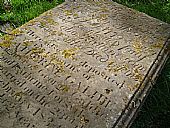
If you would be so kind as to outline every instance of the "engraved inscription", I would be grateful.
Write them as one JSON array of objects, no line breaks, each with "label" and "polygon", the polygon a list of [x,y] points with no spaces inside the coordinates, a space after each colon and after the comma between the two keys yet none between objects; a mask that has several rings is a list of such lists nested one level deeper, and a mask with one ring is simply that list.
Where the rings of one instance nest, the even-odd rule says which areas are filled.
[{"label": "engraved inscription", "polygon": [[31,21],[13,31],[10,35],[3,36],[0,40],[0,128],[91,128],[112,128],[118,122],[122,115],[128,113],[128,106],[133,98],[141,88],[142,83],[159,53],[164,46],[164,43],[168,37],[169,28],[167,24],[151,18],[145,15],[108,0],[78,0],[74,1],[68,1],[59,6],[48,11]]}]

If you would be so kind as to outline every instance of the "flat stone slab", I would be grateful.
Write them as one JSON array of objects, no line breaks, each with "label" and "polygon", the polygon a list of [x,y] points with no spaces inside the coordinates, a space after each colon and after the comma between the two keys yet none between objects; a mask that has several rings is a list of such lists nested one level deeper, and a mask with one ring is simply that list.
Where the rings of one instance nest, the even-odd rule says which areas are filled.
[{"label": "flat stone slab", "polygon": [[68,1],[46,12],[0,39],[0,128],[98,128],[129,127],[137,111],[154,83],[161,68],[166,60],[168,53],[167,46],[169,41],[170,29],[169,25],[156,19],[150,17],[145,14],[138,12],[108,0],[80,0],[75,1]]}]

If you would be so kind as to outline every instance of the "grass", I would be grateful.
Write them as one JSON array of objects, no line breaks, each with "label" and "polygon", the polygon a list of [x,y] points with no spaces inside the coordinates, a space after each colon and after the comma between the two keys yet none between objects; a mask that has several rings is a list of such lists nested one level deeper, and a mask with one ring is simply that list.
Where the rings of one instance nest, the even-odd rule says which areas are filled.
[{"label": "grass", "polygon": [[[3,9],[2,4],[1,4],[0,5],[0,21],[10,21],[14,23],[17,27],[20,26],[26,22],[36,17],[40,14],[50,9],[63,2],[63,0],[54,0],[51,2],[50,2],[46,0],[11,0],[11,3],[12,7],[10,11]],[[0,0],[0,2],[2,3],[2,0]]]},{"label": "grass", "polygon": [[145,13],[151,16],[161,20],[165,22],[170,23],[170,0],[112,0],[117,2],[119,3],[127,6],[134,9]]},{"label": "grass", "polygon": [[[132,128],[166,128],[170,127],[170,73],[170,59],[169,59],[164,68],[160,76],[157,81],[157,83],[152,90],[145,102],[136,119],[132,125]],[[63,0],[55,0],[51,3],[46,0],[11,0],[13,8],[9,11],[4,10],[2,7],[1,0],[0,0],[0,21],[10,21],[14,23],[17,27],[32,19],[45,11],[50,9],[63,2]],[[170,23],[170,0],[113,0],[129,7],[145,13],[151,16],[159,19],[165,22]]]}]

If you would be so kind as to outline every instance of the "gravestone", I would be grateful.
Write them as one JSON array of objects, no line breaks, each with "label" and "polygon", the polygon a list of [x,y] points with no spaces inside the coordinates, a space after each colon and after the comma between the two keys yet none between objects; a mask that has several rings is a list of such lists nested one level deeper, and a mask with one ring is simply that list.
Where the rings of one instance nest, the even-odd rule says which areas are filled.
[{"label": "gravestone", "polygon": [[168,46],[170,31],[170,26],[167,24],[151,17],[118,4],[109,0],[79,0],[75,1],[68,1],[46,12],[6,35],[0,39],[0,128],[98,128],[129,127],[145,98],[154,84],[157,77],[167,58],[169,53]]}]

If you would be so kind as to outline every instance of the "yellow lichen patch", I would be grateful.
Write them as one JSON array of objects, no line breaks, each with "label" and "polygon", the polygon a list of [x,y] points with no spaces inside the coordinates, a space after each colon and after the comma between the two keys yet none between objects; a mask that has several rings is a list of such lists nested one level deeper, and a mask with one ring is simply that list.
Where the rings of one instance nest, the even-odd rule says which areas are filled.
[{"label": "yellow lichen patch", "polygon": [[115,61],[108,61],[108,63],[107,68],[109,72],[113,70],[114,64],[113,66],[114,62]]},{"label": "yellow lichen patch", "polygon": [[138,88],[140,84],[138,83],[137,83],[133,86],[136,88]]},{"label": "yellow lichen patch", "polygon": [[104,8],[99,9],[103,12],[109,12],[109,10],[108,9],[104,7]]},{"label": "yellow lichen patch", "polygon": [[[53,12],[50,10],[46,12],[45,13],[44,15],[48,16],[52,16]],[[57,14],[57,13],[56,12],[56,14]]]},{"label": "yellow lichen patch", "polygon": [[162,42],[158,42],[158,43],[151,45],[151,48],[162,48],[163,47],[163,43]]},{"label": "yellow lichen patch", "polygon": [[96,1],[94,1],[96,5],[100,5],[101,3],[102,2]]},{"label": "yellow lichen patch", "polygon": [[12,44],[10,42],[4,41],[2,42],[0,42],[0,47],[2,47],[9,48]]},{"label": "yellow lichen patch", "polygon": [[60,15],[56,12],[54,12],[51,10],[48,11],[43,14],[43,16],[47,16],[51,17],[53,15],[57,16]]},{"label": "yellow lichen patch", "polygon": [[57,59],[52,59],[51,62],[51,64],[57,65],[60,71],[63,72],[64,70],[64,62],[56,58]]},{"label": "yellow lichen patch", "polygon": [[81,7],[82,6],[78,5],[74,8],[78,8],[77,9]]},{"label": "yellow lichen patch", "polygon": [[100,14],[99,17],[99,19],[105,19],[109,16],[106,14]]},{"label": "yellow lichen patch", "polygon": [[78,14],[76,13],[73,14],[74,17],[78,17]]},{"label": "yellow lichen patch", "polygon": [[135,74],[134,77],[135,75],[135,79],[139,80],[140,82],[144,79],[143,78],[141,74]]},{"label": "yellow lichen patch", "polygon": [[114,61],[108,61],[108,66],[106,67],[108,67],[114,64]]},{"label": "yellow lichen patch", "polygon": [[62,92],[68,92],[70,88],[68,85],[62,85],[60,89]]},{"label": "yellow lichen patch", "polygon": [[46,22],[53,25],[55,25],[53,24],[58,25],[57,22],[56,23],[53,19],[49,18],[45,20],[48,21]]},{"label": "yellow lichen patch", "polygon": [[50,54],[49,58],[50,57],[52,59],[53,59],[57,58],[58,54],[57,52],[55,53]]},{"label": "yellow lichen patch", "polygon": [[55,25],[59,25],[59,22],[53,20],[55,23]]},{"label": "yellow lichen patch", "polygon": [[47,23],[43,21],[39,21],[41,25],[41,27],[45,27],[47,24]]},{"label": "yellow lichen patch", "polygon": [[64,57],[65,58],[69,58],[73,59],[73,56],[77,53],[75,52],[79,49],[77,48],[70,48],[72,49],[67,49],[62,52],[62,54]]},{"label": "yellow lichen patch", "polygon": [[40,19],[39,21],[41,25],[41,27],[46,27],[48,23],[49,24],[54,25],[59,25],[59,23],[54,21],[55,20],[51,18],[47,18],[44,20],[45,19]]},{"label": "yellow lichen patch", "polygon": [[143,35],[143,42],[148,42],[149,37],[145,35],[144,37]]},{"label": "yellow lichen patch", "polygon": [[64,61],[60,59],[59,59],[57,54],[52,54],[49,56],[50,62],[52,65],[56,65],[58,69],[60,72],[64,72]]},{"label": "yellow lichen patch", "polygon": [[139,87],[139,83],[134,84],[136,85],[127,85],[127,87],[130,91],[134,91],[135,90]]},{"label": "yellow lichen patch", "polygon": [[39,66],[37,65],[32,65],[32,70],[34,70],[38,69]]},{"label": "yellow lichen patch", "polygon": [[58,33],[58,36],[62,36],[63,34],[64,33],[60,31],[56,32]]},{"label": "yellow lichen patch", "polygon": [[47,44],[45,45],[50,44],[50,42],[46,40],[44,40],[44,44]]},{"label": "yellow lichen patch", "polygon": [[135,78],[137,80],[141,82],[143,79],[142,73],[141,75],[140,72],[137,70],[139,69],[134,69],[133,75]]},{"label": "yellow lichen patch", "polygon": [[57,35],[58,31],[56,30],[52,31],[49,33],[52,35]]},{"label": "yellow lichen patch", "polygon": [[36,23],[38,21],[34,20],[30,20],[28,23],[32,24],[32,25]]},{"label": "yellow lichen patch", "polygon": [[10,41],[14,39],[14,36],[12,35],[5,35],[4,38],[5,41]]},{"label": "yellow lichen patch", "polygon": [[21,92],[17,92],[13,95],[18,96],[20,96],[21,97],[23,93]]},{"label": "yellow lichen patch", "polygon": [[26,23],[23,25],[22,26],[22,27],[28,28],[28,25],[36,25],[34,24],[39,21],[34,20],[30,20],[30,21]]},{"label": "yellow lichen patch", "polygon": [[27,47],[32,45],[32,42],[30,41],[25,41],[22,43],[24,44],[22,45]]},{"label": "yellow lichen patch", "polygon": [[29,55],[20,54],[16,53],[17,57],[19,57],[20,59],[24,58],[22,59],[29,59]]},{"label": "yellow lichen patch", "polygon": [[18,100],[22,97],[24,93],[21,91],[20,92],[16,92],[14,95],[15,99]]},{"label": "yellow lichen patch", "polygon": [[132,45],[134,49],[137,53],[142,52],[142,50],[143,44],[142,46],[141,40],[137,39],[136,38]]},{"label": "yellow lichen patch", "polygon": [[40,48],[32,48],[30,56],[33,61],[36,62],[39,60],[42,54],[45,50],[46,49]]},{"label": "yellow lichen patch", "polygon": [[9,33],[12,31],[12,28],[6,28],[6,32]]},{"label": "yellow lichen patch", "polygon": [[36,54],[40,54],[44,52],[45,49],[41,48],[32,48],[32,53]]},{"label": "yellow lichen patch", "polygon": [[14,95],[14,98],[17,100],[21,99],[24,93],[21,91],[20,92],[16,92]]},{"label": "yellow lichen patch", "polygon": [[33,20],[29,20],[31,21],[27,22],[23,25],[20,27],[26,30],[28,30],[30,25],[33,25],[37,22],[39,21]]},{"label": "yellow lichen patch", "polygon": [[33,58],[32,59],[34,62],[38,62],[39,59],[37,58]]},{"label": "yellow lichen patch", "polygon": [[87,123],[89,122],[89,118],[88,120],[83,114],[83,117],[82,115],[80,119],[81,123],[84,123],[82,124]]},{"label": "yellow lichen patch", "polygon": [[64,62],[56,58],[57,59],[52,59],[51,62],[53,64],[55,64],[64,66]]},{"label": "yellow lichen patch", "polygon": [[126,70],[124,71],[128,70],[129,66],[126,64],[124,65],[123,65],[111,68],[110,71],[116,72]]},{"label": "yellow lichen patch", "polygon": [[47,58],[48,56],[48,54],[44,52],[40,54],[42,57]]},{"label": "yellow lichen patch", "polygon": [[66,16],[72,15],[72,10],[65,10],[64,12]]},{"label": "yellow lichen patch", "polygon": [[6,35],[2,38],[4,39],[1,43],[0,41],[0,46],[3,47],[9,48],[10,47],[17,42],[12,42],[12,41],[14,38],[14,36],[10,35]]},{"label": "yellow lichen patch", "polygon": [[16,29],[12,31],[11,34],[15,35],[22,34],[24,32],[18,29]]}]

